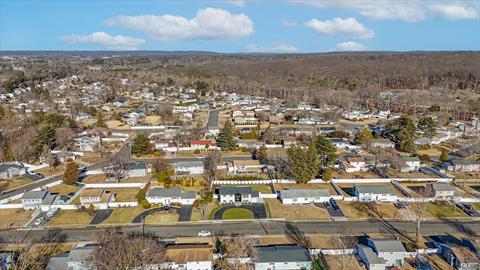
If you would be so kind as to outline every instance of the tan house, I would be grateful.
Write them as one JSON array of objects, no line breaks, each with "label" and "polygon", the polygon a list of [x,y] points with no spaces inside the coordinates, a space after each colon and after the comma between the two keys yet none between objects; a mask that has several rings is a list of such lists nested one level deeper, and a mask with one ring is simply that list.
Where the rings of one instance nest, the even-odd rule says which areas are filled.
[{"label": "tan house", "polygon": [[108,191],[103,190],[105,189],[86,189],[79,195],[81,205],[87,207],[91,204],[93,204],[95,208],[100,209],[107,209],[110,202],[115,202],[115,193]]}]

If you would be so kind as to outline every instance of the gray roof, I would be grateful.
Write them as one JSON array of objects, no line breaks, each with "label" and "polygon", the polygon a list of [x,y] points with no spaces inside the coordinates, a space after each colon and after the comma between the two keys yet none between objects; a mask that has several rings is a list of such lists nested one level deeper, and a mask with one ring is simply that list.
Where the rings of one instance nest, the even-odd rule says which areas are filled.
[{"label": "gray roof", "polygon": [[0,166],[0,172],[6,171],[11,168],[16,168],[21,169],[25,167],[21,164],[13,163],[1,163]]},{"label": "gray roof", "polygon": [[84,246],[82,247],[78,247],[70,251],[69,255],[68,256],[68,261],[73,262],[88,261],[88,260],[93,253],[95,252],[97,247],[95,246]]},{"label": "gray roof", "polygon": [[46,191],[28,191],[24,193],[21,199],[24,200],[44,199],[48,194],[48,192]]},{"label": "gray roof", "polygon": [[182,161],[174,163],[173,164],[175,168],[182,167],[203,167],[204,165],[203,161],[199,160],[196,160],[192,161]]},{"label": "gray roof", "polygon": [[406,252],[406,250],[401,241],[394,239],[369,239],[372,243],[373,244],[373,248],[378,252]]},{"label": "gray roof", "polygon": [[250,194],[254,197],[258,197],[259,196],[259,192],[258,191],[254,191],[250,188],[252,187],[221,187],[218,189],[219,195],[233,195],[238,193],[241,194]]},{"label": "gray roof", "polygon": [[191,198],[195,198],[196,194],[193,192],[185,192],[181,189],[177,188],[169,189],[168,189],[156,187],[152,188],[147,192],[146,197],[180,197],[184,199]]},{"label": "gray roof", "polygon": [[367,264],[384,264],[385,262],[385,260],[377,256],[377,255],[373,250],[371,247],[359,244],[357,245],[357,249],[361,249],[365,255],[366,261],[367,259]]},{"label": "gray roof", "polygon": [[449,184],[443,183],[433,183],[432,186],[433,190],[438,191],[455,191],[455,188]]},{"label": "gray roof", "polygon": [[281,193],[282,198],[291,198],[310,197],[329,197],[330,193],[325,189],[285,189],[287,190],[282,190]]},{"label": "gray roof", "polygon": [[67,265],[68,253],[62,253],[58,255],[50,258],[45,270],[62,270],[67,269]]},{"label": "gray roof", "polygon": [[395,195],[395,192],[391,189],[386,186],[380,185],[369,185],[367,186],[354,186],[354,187],[358,192],[359,193],[363,193],[382,194],[386,194]]},{"label": "gray roof", "polygon": [[145,164],[145,163],[137,161],[133,162],[132,162],[126,165],[126,169],[128,170],[143,169],[147,169],[146,165]]},{"label": "gray roof", "polygon": [[309,251],[305,248],[298,246],[267,246],[265,247],[258,247],[258,257],[256,262],[266,263],[267,262],[311,262],[311,257]]}]

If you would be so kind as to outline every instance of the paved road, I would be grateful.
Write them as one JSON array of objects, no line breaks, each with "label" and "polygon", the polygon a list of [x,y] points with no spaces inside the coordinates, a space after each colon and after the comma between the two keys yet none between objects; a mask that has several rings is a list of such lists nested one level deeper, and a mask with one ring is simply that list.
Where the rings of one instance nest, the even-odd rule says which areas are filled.
[{"label": "paved road", "polygon": [[267,218],[267,214],[263,203],[255,203],[253,204],[243,204],[238,206],[231,204],[233,205],[227,205],[222,207],[215,212],[214,215],[213,219],[216,220],[222,220],[224,212],[230,209],[241,208],[249,210],[253,213],[253,218],[256,219],[263,219]]},{"label": "paved road", "polygon": [[[372,221],[341,221],[335,222],[331,221],[301,222],[289,223],[282,221],[256,221],[228,222],[198,223],[167,225],[145,225],[144,232],[151,232],[162,238],[187,237],[197,236],[198,231],[205,229],[210,231],[214,235],[227,235],[231,234],[254,235],[279,234],[284,234],[288,228],[294,226],[300,231],[306,234],[357,234],[388,233],[392,232],[390,226],[397,228],[398,232],[403,233],[414,233],[416,224],[413,222],[401,221],[393,222],[388,226],[380,222]],[[422,223],[421,234],[426,235],[453,233],[480,234],[480,228],[477,221],[427,221]],[[24,238],[37,240],[48,234],[50,230],[46,229],[30,230],[12,230],[0,231],[0,243],[5,242],[16,241]],[[84,229],[64,229],[59,231],[66,234],[69,241],[91,241],[96,239],[96,233],[103,228],[86,228]],[[117,228],[124,232],[141,232],[142,226],[135,226]]]}]

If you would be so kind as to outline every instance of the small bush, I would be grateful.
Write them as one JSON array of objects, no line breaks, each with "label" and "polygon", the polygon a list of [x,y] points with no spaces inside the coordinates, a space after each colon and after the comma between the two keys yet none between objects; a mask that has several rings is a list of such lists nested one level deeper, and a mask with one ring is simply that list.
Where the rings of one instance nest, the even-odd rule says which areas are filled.
[{"label": "small bush", "polygon": [[144,209],[148,209],[152,207],[151,206],[150,202],[147,202],[149,201],[145,199],[143,200],[142,200],[141,204]]}]

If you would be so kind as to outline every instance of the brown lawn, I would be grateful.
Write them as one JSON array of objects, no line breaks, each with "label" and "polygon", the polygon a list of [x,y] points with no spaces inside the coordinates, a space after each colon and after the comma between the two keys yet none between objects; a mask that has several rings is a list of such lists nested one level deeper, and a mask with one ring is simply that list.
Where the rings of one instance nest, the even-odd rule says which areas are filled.
[{"label": "brown lawn", "polygon": [[22,209],[0,209],[0,229],[14,228],[23,226],[31,219],[32,213],[31,211],[26,211]]},{"label": "brown lawn", "polygon": [[283,205],[279,200],[275,199],[265,199],[266,206],[269,211],[272,218],[284,218],[287,220],[328,220],[330,216],[329,215],[326,209],[320,208],[310,205]]},{"label": "brown lawn", "polygon": [[93,218],[92,216],[85,212],[79,212],[75,210],[60,210],[60,212],[52,218],[48,224],[49,226],[54,227],[83,227],[89,224]]},{"label": "brown lawn", "polygon": [[139,206],[137,207],[130,207],[114,208],[113,212],[112,213],[108,219],[101,223],[103,225],[114,225],[127,224],[131,224],[134,218],[146,210]]}]

